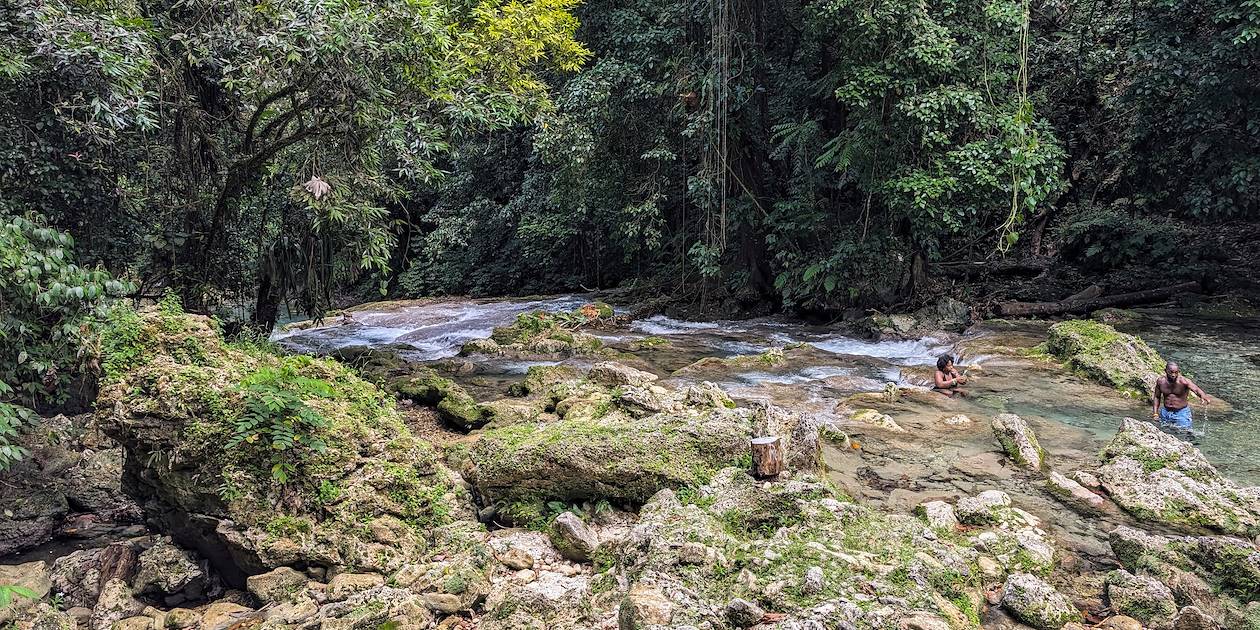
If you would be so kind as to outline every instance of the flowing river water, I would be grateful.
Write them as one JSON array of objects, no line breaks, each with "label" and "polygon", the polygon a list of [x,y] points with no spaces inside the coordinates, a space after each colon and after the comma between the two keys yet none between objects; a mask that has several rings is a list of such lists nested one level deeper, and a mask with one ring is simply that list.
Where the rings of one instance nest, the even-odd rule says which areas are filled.
[{"label": "flowing river water", "polygon": [[[890,415],[906,432],[898,433],[862,425],[848,425],[849,445],[827,445],[823,455],[833,481],[855,498],[905,512],[924,500],[949,500],[995,487],[1010,493],[1021,507],[1042,518],[1046,527],[1082,561],[1108,556],[1103,532],[1131,518],[1114,510],[1086,518],[1062,507],[1034,477],[1008,465],[996,446],[988,421],[999,412],[1017,413],[1034,426],[1054,468],[1063,472],[1098,466],[1097,455],[1125,416],[1148,418],[1150,405],[1083,380],[1051,362],[1027,357],[1025,352],[1045,340],[1047,322],[990,322],[950,337],[873,342],[848,337],[826,327],[778,318],[693,323],[655,315],[622,329],[595,333],[626,362],[660,375],[668,385],[708,379],[722,386],[738,401],[764,400],[809,413],[832,414],[852,394],[884,391],[888,383],[896,383],[901,394],[895,401],[873,396],[861,403]],[[387,347],[416,362],[462,361],[457,379],[481,401],[499,396],[532,365],[555,363],[510,361],[494,357],[458,358],[459,347],[526,312],[571,310],[589,300],[582,295],[531,299],[497,300],[438,299],[370,304],[351,309],[349,318],[333,317],[322,326],[276,333],[275,340],[294,351],[320,354],[351,346]],[[1224,474],[1245,485],[1260,484],[1260,323],[1249,319],[1208,317],[1194,311],[1143,310],[1119,328],[1141,335],[1166,357],[1176,360],[1210,394],[1224,401],[1206,409],[1200,405],[1194,431],[1179,437],[1193,441]],[[971,377],[966,398],[950,398],[928,390],[937,355],[954,354]],[[784,346],[796,347],[787,360],[773,365],[752,361],[752,367],[689,366],[701,358],[753,355]],[[958,425],[943,422],[961,413],[972,421]],[[565,362],[580,365],[592,359],[570,359]]]}]

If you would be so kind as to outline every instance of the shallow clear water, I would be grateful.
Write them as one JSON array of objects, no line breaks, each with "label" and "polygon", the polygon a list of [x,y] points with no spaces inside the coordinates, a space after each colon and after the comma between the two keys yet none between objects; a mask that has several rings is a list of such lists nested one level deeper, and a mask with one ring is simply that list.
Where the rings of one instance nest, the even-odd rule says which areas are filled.
[{"label": "shallow clear water", "polygon": [[[814,413],[831,414],[846,397],[857,392],[881,391],[889,381],[911,390],[926,392],[937,356],[948,353],[959,356],[962,367],[971,367],[970,397],[957,401],[932,393],[889,411],[897,421],[929,427],[951,413],[965,413],[977,421],[967,448],[987,450],[992,439],[986,423],[995,413],[1017,413],[1037,426],[1048,449],[1093,454],[1113,435],[1122,417],[1149,417],[1149,405],[1120,397],[1110,390],[1084,381],[1049,363],[1018,358],[1012,352],[1044,341],[1046,324],[1037,322],[977,328],[962,338],[874,342],[846,337],[828,328],[777,318],[730,321],[692,322],[656,315],[619,330],[594,331],[608,346],[635,354],[634,363],[675,383],[714,380],[740,400],[762,399]],[[1208,392],[1230,402],[1232,407],[1198,408],[1195,432],[1181,437],[1193,440],[1221,470],[1242,483],[1260,483],[1260,433],[1254,429],[1260,404],[1260,322],[1235,320],[1211,320],[1165,311],[1147,311],[1141,319],[1124,327],[1143,336],[1167,357],[1177,360]],[[582,295],[550,298],[513,300],[427,300],[366,305],[352,310],[352,322],[342,325],[335,320],[323,327],[278,334],[276,340],[297,351],[319,353],[356,345],[400,347],[407,358],[422,362],[453,357],[464,342],[489,335],[494,327],[510,323],[519,312],[572,310],[587,301]],[[783,364],[691,373],[675,371],[701,358],[751,355],[798,342],[808,347]],[[478,395],[502,395],[503,384],[519,378],[529,367],[553,361],[509,361],[479,357],[472,383]],[[667,346],[636,350],[634,343],[647,337],[665,338]],[[583,364],[589,360],[571,359],[566,363]]]}]

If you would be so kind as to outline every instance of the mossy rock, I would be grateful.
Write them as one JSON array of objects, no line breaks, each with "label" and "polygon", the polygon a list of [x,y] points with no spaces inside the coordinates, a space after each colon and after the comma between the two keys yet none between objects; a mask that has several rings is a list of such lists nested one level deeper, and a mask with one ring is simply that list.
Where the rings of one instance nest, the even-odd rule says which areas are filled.
[{"label": "mossy rock", "polygon": [[662,488],[692,486],[705,482],[716,470],[748,457],[750,427],[745,417],[731,410],[721,409],[702,414],[658,415],[635,419],[615,411],[599,417],[573,416],[542,426],[526,424],[486,430],[470,451],[471,469],[470,480],[488,501],[528,501],[539,498],[573,501],[596,499],[641,503]]},{"label": "mossy rock", "polygon": [[1139,337],[1117,331],[1107,324],[1088,320],[1072,320],[1057,323],[1050,327],[1047,349],[1051,355],[1067,363],[1069,367],[1096,382],[1116,389],[1136,398],[1149,397],[1159,374],[1164,370],[1165,360]]},{"label": "mossy rock", "polygon": [[435,407],[441,420],[453,427],[464,431],[468,431],[485,426],[493,417],[495,412],[480,405],[461,387],[450,379],[440,376],[432,368],[415,368],[406,376],[396,378],[388,382],[388,387],[399,395],[421,405]]},{"label": "mossy rock", "polygon": [[[472,513],[470,499],[439,461],[431,445],[412,436],[394,405],[393,397],[332,359],[274,355],[264,346],[225,343],[208,318],[150,309],[117,317],[123,327],[105,329],[103,347],[128,348],[125,361],[117,359],[97,401],[98,425],[125,446],[123,487],[146,507],[150,520],[185,545],[200,547],[230,584],[243,584],[244,576],[284,565],[314,565],[386,572],[424,551],[426,535]],[[239,434],[248,414],[259,414],[258,386],[315,420],[298,425],[301,440],[283,449],[274,448],[274,434]],[[362,525],[386,516],[398,517],[408,525],[386,545]],[[275,419],[253,416],[269,426]]]}]

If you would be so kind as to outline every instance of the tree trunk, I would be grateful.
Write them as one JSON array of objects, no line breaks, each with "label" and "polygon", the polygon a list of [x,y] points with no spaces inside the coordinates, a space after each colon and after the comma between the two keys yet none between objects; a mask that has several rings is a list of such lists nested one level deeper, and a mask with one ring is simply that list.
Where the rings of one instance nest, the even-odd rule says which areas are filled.
[{"label": "tree trunk", "polygon": [[1201,291],[1200,285],[1193,281],[1162,288],[1107,296],[1095,297],[1091,299],[1068,299],[1057,302],[1004,302],[997,305],[996,310],[999,315],[1019,317],[1067,314],[1085,314],[1102,308],[1134,305],[1164,300],[1181,293],[1197,293]]},{"label": "tree trunk", "polygon": [[255,306],[251,319],[251,325],[260,334],[269,334],[274,327],[278,318],[278,309],[283,297],[281,288],[277,283],[274,249],[260,262],[257,272],[257,288]]},{"label": "tree trunk", "polygon": [[783,471],[784,457],[781,440],[777,437],[758,437],[751,440],[751,449],[753,464],[753,476],[759,479],[771,479],[776,477]]}]

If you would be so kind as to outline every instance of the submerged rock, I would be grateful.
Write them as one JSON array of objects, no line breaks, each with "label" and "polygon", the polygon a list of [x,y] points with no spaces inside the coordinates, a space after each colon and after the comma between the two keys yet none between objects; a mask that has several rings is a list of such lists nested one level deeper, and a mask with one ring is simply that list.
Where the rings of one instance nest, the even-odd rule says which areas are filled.
[{"label": "submerged rock", "polygon": [[864,408],[853,411],[849,416],[850,421],[861,424],[886,430],[897,433],[904,433],[907,431],[898,424],[895,421],[890,415],[882,413],[874,409]]},{"label": "submerged rock", "polygon": [[1260,489],[1240,487],[1221,475],[1194,446],[1161,431],[1151,423],[1125,418],[1119,431],[1102,453],[1104,465],[1097,470],[1101,483],[1116,503],[1139,518],[1152,520],[1189,530],[1206,528],[1225,533],[1253,536],[1260,533]]},{"label": "submerged rock", "polygon": [[1044,452],[1040,445],[1032,428],[1021,418],[1017,414],[998,414],[992,421],[991,426],[997,439],[1007,454],[1017,465],[1030,470],[1040,470],[1043,466]]},{"label": "submerged rock", "polygon": [[1156,380],[1164,368],[1164,361],[1159,354],[1138,337],[1117,331],[1109,325],[1089,320],[1072,320],[1058,323],[1050,327],[1047,348],[1051,354],[1091,379],[1137,398],[1149,398]]}]

